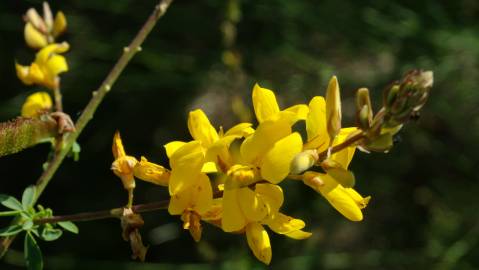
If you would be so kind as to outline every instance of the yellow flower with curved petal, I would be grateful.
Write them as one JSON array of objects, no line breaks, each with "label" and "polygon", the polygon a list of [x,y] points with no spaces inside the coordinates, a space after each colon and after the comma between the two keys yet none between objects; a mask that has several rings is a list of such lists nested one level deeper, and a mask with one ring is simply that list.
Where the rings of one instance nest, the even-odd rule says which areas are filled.
[{"label": "yellow flower with curved petal", "polygon": [[365,208],[370,200],[370,196],[366,197],[362,197],[358,192],[351,188],[345,188],[329,175],[316,172],[306,172],[304,175],[303,182],[325,197],[328,202],[340,213],[351,221],[360,221],[364,218],[361,209]]},{"label": "yellow flower with curved petal", "polygon": [[34,117],[39,115],[42,113],[49,111],[52,107],[52,101],[48,93],[44,92],[36,92],[36,93],[29,95],[26,100],[22,107],[21,112],[21,116],[24,117]]},{"label": "yellow flower with curved petal", "polygon": [[[226,172],[228,167],[232,165],[232,158],[228,149],[230,145],[234,140],[242,138],[254,133],[254,130],[251,123],[241,123],[234,126],[225,133],[222,132],[221,128],[219,133],[212,125],[206,115],[200,108],[189,113],[188,122],[188,128],[193,139],[199,143],[203,152],[205,153],[205,163],[203,164],[202,171],[206,173],[221,171]],[[185,142],[178,141],[174,141],[164,145],[168,156],[170,158],[177,149],[185,144]],[[224,167],[226,168],[217,168],[218,163]]]},{"label": "yellow flower with curved petal", "polygon": [[254,255],[261,261],[266,264],[270,264],[272,253],[268,234],[262,224],[266,225],[271,228],[274,232],[287,236],[294,239],[305,239],[311,236],[311,233],[302,231],[306,224],[301,220],[292,218],[281,213],[279,211],[284,199],[282,190],[279,186],[267,183],[257,183],[253,190],[248,187],[229,189],[225,188],[223,198],[222,228],[226,232],[231,232],[245,230],[248,244]]},{"label": "yellow flower with curved petal", "polygon": [[280,109],[273,91],[263,88],[262,89],[257,83],[254,87],[252,95],[254,108],[259,124],[254,134],[246,138],[241,145],[240,149],[241,159],[238,163],[259,167],[262,178],[272,183],[276,184],[283,180],[290,172],[290,164],[293,159],[302,149],[302,139],[298,132],[292,133],[291,127],[296,121],[306,119],[309,111],[308,107],[302,104],[290,107],[282,111]]},{"label": "yellow flower with curved petal", "polygon": [[69,48],[68,43],[64,42],[62,43],[49,45],[41,49],[36,55],[35,61],[29,66],[23,66],[16,63],[16,70],[18,78],[25,84],[28,85],[36,84],[45,86],[51,89],[57,88],[59,81],[59,74],[68,71],[68,65],[65,58],[59,54],[66,52]]},{"label": "yellow flower with curved petal", "polygon": [[[195,241],[199,241],[201,237],[201,225],[200,220],[202,215],[207,213],[213,205],[213,194],[211,184],[209,178],[202,170],[205,160],[205,155],[202,147],[200,141],[192,141],[187,143],[171,145],[167,149],[167,154],[169,151],[170,157],[171,174],[168,187],[171,196],[168,210],[171,215],[181,215],[184,222],[184,228],[189,230]],[[172,150],[173,146],[178,148]]]},{"label": "yellow flower with curved petal", "polygon": [[125,189],[130,192],[136,187],[134,176],[134,168],[138,162],[134,157],[126,155],[121,138],[120,134],[117,130],[114,135],[112,149],[113,155],[115,159],[111,166],[111,169],[121,180]]},{"label": "yellow flower with curved petal", "polygon": [[[227,232],[241,231],[249,222],[258,222],[273,214],[278,211],[283,201],[283,194],[282,190],[279,186],[271,184],[255,184],[255,190],[253,190],[248,187],[228,189],[225,187],[223,194],[223,204],[222,229]],[[274,202],[280,202],[279,205]]]}]

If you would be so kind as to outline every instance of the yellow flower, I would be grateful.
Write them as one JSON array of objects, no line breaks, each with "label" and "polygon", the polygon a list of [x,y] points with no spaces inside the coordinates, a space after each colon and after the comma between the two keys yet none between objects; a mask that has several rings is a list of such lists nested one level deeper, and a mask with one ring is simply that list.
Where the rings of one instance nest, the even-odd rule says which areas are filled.
[{"label": "yellow flower", "polygon": [[267,226],[276,233],[284,235],[294,239],[305,239],[311,236],[311,233],[300,230],[306,225],[302,220],[292,218],[281,213],[279,211],[284,199],[282,189],[276,185],[266,183],[264,184],[256,184],[253,190],[248,187],[224,190],[223,203],[222,227],[224,231],[229,232],[245,230],[248,244],[254,255],[261,261],[266,264],[270,263],[272,254],[270,242],[268,234],[262,224]]},{"label": "yellow flower", "polygon": [[21,113],[22,117],[35,117],[45,112],[49,112],[52,107],[52,101],[48,93],[44,92],[36,92],[36,93],[29,95],[26,100],[22,107]]},{"label": "yellow flower", "polygon": [[296,105],[281,111],[276,101],[274,93],[270,90],[255,85],[252,96],[254,109],[259,125],[254,134],[246,138],[241,145],[240,150],[241,157],[240,164],[246,164],[260,168],[261,178],[270,182],[276,184],[283,180],[290,173],[290,164],[293,159],[302,149],[302,139],[298,132],[292,133],[291,127],[295,122],[306,118],[309,110],[306,105]]},{"label": "yellow flower", "polygon": [[352,188],[345,188],[329,175],[315,172],[305,172],[303,182],[325,197],[330,204],[345,217],[352,221],[360,221],[364,218],[361,209],[365,208],[370,200],[370,196],[364,198]]},{"label": "yellow flower", "polygon": [[[252,134],[255,131],[251,128],[252,124],[248,123],[240,123],[231,128],[224,134],[221,128],[219,133],[211,124],[207,117],[200,108],[189,113],[188,122],[188,128],[193,139],[199,143],[202,150],[205,154],[205,163],[202,168],[202,171],[207,173],[221,171],[226,172],[228,167],[231,166],[232,158],[228,149],[231,143],[235,140]],[[185,142],[175,141],[165,145],[165,148],[169,157],[173,154],[172,153],[185,144]]]},{"label": "yellow flower", "polygon": [[16,69],[17,75],[22,82],[27,85],[37,84],[45,86],[51,89],[57,88],[59,83],[59,74],[68,71],[68,66],[66,60],[60,53],[66,52],[69,48],[68,43],[64,42],[59,44],[52,44],[45,47],[39,51],[36,55],[35,61],[29,66],[23,66],[19,64],[16,64]]},{"label": "yellow flower", "polygon": [[199,241],[201,237],[201,227],[200,220],[202,215],[207,213],[213,205],[213,197],[212,188],[208,176],[200,170],[205,162],[205,156],[202,148],[200,142],[196,141],[191,141],[180,146],[174,151],[169,153],[171,172],[169,184],[169,190],[171,198],[168,210],[171,215],[181,215],[184,222],[184,228],[189,230],[195,241]]},{"label": "yellow flower", "polygon": [[124,149],[120,135],[121,134],[117,131],[114,136],[113,140],[112,151],[115,159],[112,164],[111,168],[116,175],[121,178],[125,189],[130,190],[134,189],[136,185],[135,182],[135,178],[155,184],[163,186],[168,186],[170,175],[169,170],[159,165],[148,161],[144,156],[139,162],[135,157],[127,155]]},{"label": "yellow flower", "polygon": [[125,189],[129,191],[133,190],[135,187],[134,168],[138,162],[136,158],[131,156],[126,155],[119,132],[117,131],[114,136],[113,141],[112,149],[113,155],[115,159],[111,166],[112,171],[120,178],[122,182]]}]

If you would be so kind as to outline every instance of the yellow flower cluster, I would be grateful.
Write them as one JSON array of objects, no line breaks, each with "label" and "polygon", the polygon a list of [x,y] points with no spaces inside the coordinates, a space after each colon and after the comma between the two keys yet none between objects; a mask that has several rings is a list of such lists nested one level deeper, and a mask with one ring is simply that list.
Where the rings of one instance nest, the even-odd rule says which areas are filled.
[{"label": "yellow flower cluster", "polygon": [[[334,76],[329,83],[326,98],[315,96],[308,105],[300,104],[284,109],[279,108],[274,92],[256,85],[253,87],[252,99],[258,126],[254,129],[252,123],[239,123],[225,132],[221,127],[217,130],[211,123],[203,111],[199,109],[189,112],[188,127],[192,140],[187,142],[174,141],[165,145],[166,153],[169,159],[169,170],[159,165],[139,161],[125,154],[118,132],[114,137],[113,150],[115,160],[112,166],[113,171],[121,178],[126,189],[132,191],[135,185],[135,177],[168,187],[170,198],[168,210],[170,214],[181,216],[184,228],[189,230],[194,240],[199,241],[201,237],[201,221],[218,226],[225,232],[244,233],[248,244],[255,256],[265,264],[269,264],[272,256],[271,246],[266,226],[273,232],[295,239],[305,239],[311,236],[310,232],[302,231],[306,224],[300,219],[290,217],[280,211],[284,201],[283,190],[279,185],[284,179],[300,180],[323,196],[333,207],[350,220],[359,221],[363,219],[362,209],[368,204],[369,197],[364,198],[352,188],[355,176],[347,169],[355,151],[356,146],[350,146],[333,153],[329,151],[360,131],[356,128],[341,128],[341,110],[338,81]],[[300,133],[293,131],[292,126],[299,121],[305,121],[307,137],[303,139]],[[298,170],[304,162],[323,167],[323,172]],[[325,151],[329,153],[322,159],[307,158]]]},{"label": "yellow flower cluster", "polygon": [[[66,52],[69,48],[68,42],[56,43],[57,38],[66,31],[67,23],[65,16],[60,10],[54,18],[48,3],[44,2],[43,7],[43,17],[33,8],[29,8],[24,17],[26,22],[24,29],[24,36],[26,44],[33,49],[38,50],[35,59],[30,65],[26,66],[15,63],[16,72],[19,79],[26,85],[38,85],[43,86],[52,90],[59,90],[60,84],[59,74],[68,71],[68,65],[66,59],[61,54]],[[28,97],[22,109],[22,117],[34,117],[46,111],[50,110],[52,106],[52,102],[48,93],[42,92],[38,92]]]}]

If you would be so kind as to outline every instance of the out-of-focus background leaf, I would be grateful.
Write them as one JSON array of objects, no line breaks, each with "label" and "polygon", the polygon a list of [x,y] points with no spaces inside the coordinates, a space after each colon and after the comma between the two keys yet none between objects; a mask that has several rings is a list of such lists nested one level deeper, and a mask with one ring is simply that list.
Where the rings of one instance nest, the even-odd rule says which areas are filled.
[{"label": "out-of-focus background leaf", "polygon": [[[186,115],[189,110],[199,107],[206,111],[215,125],[228,127],[239,119],[231,107],[233,97],[250,107],[250,91],[255,82],[275,90],[283,107],[307,101],[314,95],[323,95],[330,75],[337,74],[341,85],[346,126],[354,123],[352,98],[359,87],[368,87],[378,108],[380,103],[382,89],[409,69],[418,68],[435,70],[435,86],[419,120],[406,126],[396,147],[388,154],[357,154],[352,164],[360,193],[373,196],[362,223],[353,223],[344,219],[317,194],[299,183],[284,183],[286,213],[304,219],[314,234],[310,240],[294,241],[271,233],[273,252],[272,268],[280,269],[479,269],[479,189],[477,168],[479,161],[479,2],[472,0],[442,1],[303,1],[274,0],[268,1],[241,0],[241,19],[237,26],[237,38],[234,48],[242,58],[243,72],[233,72],[222,62],[223,48],[221,25],[225,18],[226,0],[177,1],[172,6],[118,81],[79,140],[82,150],[79,162],[66,160],[39,202],[60,214],[97,210],[120,206],[127,200],[119,180],[110,172],[112,135],[116,129],[121,130],[127,152],[138,157],[142,155],[156,162],[167,164],[162,144],[172,140],[187,139]],[[265,268],[251,254],[242,235],[226,234],[206,225],[202,241],[197,245],[180,227],[180,219],[161,212],[145,214],[144,239],[150,246],[146,264],[131,262],[128,243],[122,241],[119,221],[113,220],[79,223],[80,236],[67,234],[59,241],[52,243],[40,242],[44,254],[46,269],[258,269]],[[71,0],[51,2],[52,9],[64,11],[70,25],[65,39],[71,43],[71,50],[67,55],[71,70],[62,78],[65,110],[75,119],[146,17],[156,1],[120,1]],[[41,1],[4,1],[0,7],[0,120],[5,121],[18,115],[25,96],[40,88],[23,86],[14,74],[14,62],[30,63],[34,53],[24,45],[22,15],[30,6],[41,7]],[[1,181],[0,192],[19,196],[25,187],[34,182],[41,172],[49,146],[41,145],[0,160]],[[166,190],[139,182],[135,200],[139,203],[167,198]],[[0,264],[0,269],[22,269],[21,241],[16,241],[12,250]]]}]

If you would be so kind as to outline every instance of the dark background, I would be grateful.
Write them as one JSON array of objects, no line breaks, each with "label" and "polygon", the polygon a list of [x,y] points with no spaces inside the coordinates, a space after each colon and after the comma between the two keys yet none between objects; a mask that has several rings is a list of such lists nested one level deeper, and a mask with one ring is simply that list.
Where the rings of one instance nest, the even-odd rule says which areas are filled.
[{"label": "dark background", "polygon": [[[345,126],[353,124],[353,96],[358,87],[368,87],[378,109],[383,87],[414,67],[434,70],[435,83],[430,98],[417,122],[408,124],[400,134],[400,141],[389,154],[371,154],[357,153],[351,167],[357,178],[357,191],[373,196],[362,223],[353,223],[340,216],[322,197],[301,184],[285,182],[285,212],[305,220],[314,237],[303,241],[290,240],[270,232],[273,251],[272,268],[281,269],[479,269],[478,165],[479,111],[479,2],[472,0],[440,1],[291,1],[287,0],[241,1],[241,19],[237,25],[237,41],[225,46],[221,25],[228,17],[226,1],[216,0],[193,1],[177,0],[146,41],[141,52],[134,58],[108,95],[79,139],[82,149],[79,162],[65,161],[39,202],[59,215],[123,206],[127,197],[119,181],[109,169],[112,161],[111,140],[115,129],[121,130],[127,152],[137,157],[143,155],[155,162],[167,165],[162,145],[172,140],[188,140],[186,117],[190,109],[203,108],[215,126],[222,125],[226,128],[249,115],[232,111],[232,99],[241,100],[251,108],[250,92],[255,82],[274,89],[283,107],[308,101],[315,95],[323,95],[330,75],[337,74],[342,89]],[[242,235],[226,234],[206,225],[201,243],[194,243],[188,233],[182,230],[179,218],[169,216],[164,211],[145,214],[144,240],[151,245],[145,264],[130,261],[129,245],[122,240],[119,221],[111,220],[79,223],[80,236],[65,234],[58,242],[40,242],[46,258],[46,269],[205,269],[211,267],[222,269],[263,269],[263,265],[252,256]],[[63,10],[69,23],[68,34],[61,38],[71,43],[71,51],[66,54],[71,70],[62,77],[65,111],[76,119],[115,61],[143,23],[157,1],[72,0],[51,2],[53,10]],[[15,75],[14,61],[29,64],[35,53],[24,44],[22,14],[31,6],[41,8],[41,1],[11,1],[2,1],[0,8],[0,121],[6,121],[17,116],[26,96],[41,88],[22,85]],[[0,159],[0,192],[17,196],[40,175],[49,147],[45,144]],[[138,181],[136,203],[167,199],[166,189]],[[21,239],[17,239],[11,251],[0,264],[0,269],[17,269],[23,260]],[[233,70],[222,61],[222,54],[229,45],[242,57],[242,70]]]}]

